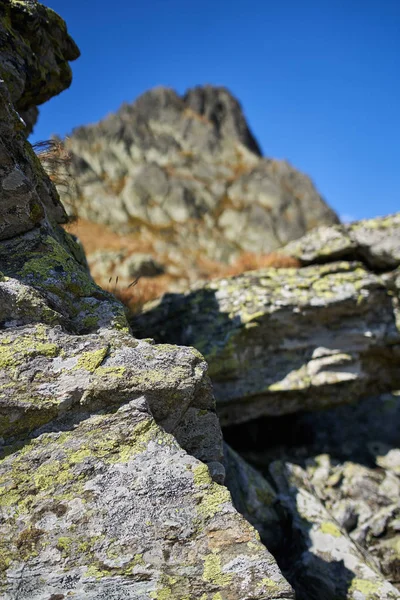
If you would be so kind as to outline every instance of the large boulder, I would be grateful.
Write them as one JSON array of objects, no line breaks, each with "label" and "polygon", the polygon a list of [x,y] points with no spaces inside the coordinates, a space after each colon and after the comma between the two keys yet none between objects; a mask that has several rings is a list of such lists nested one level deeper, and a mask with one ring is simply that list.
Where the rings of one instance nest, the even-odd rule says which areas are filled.
[{"label": "large boulder", "polygon": [[[0,23],[14,42],[9,47],[25,53],[24,58],[2,62],[2,77],[12,89],[0,82],[0,146],[2,159],[0,173],[0,596],[6,600],[58,600],[71,596],[83,599],[148,600],[156,598],[200,598],[204,600],[293,599],[294,593],[251,525],[234,509],[228,490],[220,484],[224,477],[221,430],[215,413],[215,402],[204,359],[194,350],[133,339],[122,304],[92,281],[79,244],[58,225],[67,218],[55,190],[25,138],[26,132],[12,101],[22,110],[42,101],[65,86],[69,77],[65,61],[77,52],[60,17],[34,1],[11,0],[1,8]],[[18,65],[31,86],[17,95],[13,87]],[[29,37],[18,46],[23,31]]]},{"label": "large boulder", "polygon": [[66,203],[72,201],[71,212],[82,218],[108,226],[119,232],[134,233],[137,239],[152,245],[162,263],[180,263],[181,273],[193,272],[199,276],[201,260],[231,262],[242,252],[268,253],[294,239],[298,238],[317,225],[338,223],[338,218],[319,195],[310,179],[285,162],[262,157],[259,147],[248,126],[239,103],[225,87],[201,86],[189,90],[183,97],[171,89],[160,87],[146,92],[132,104],[126,105],[96,124],[76,128],[64,143],[71,156],[69,186],[60,185],[59,190]]},{"label": "large boulder", "polygon": [[183,294],[168,294],[148,307],[147,312],[133,319],[133,326],[160,341],[192,345],[202,352],[208,362],[222,424],[227,425],[254,419],[262,415],[277,415],[355,401],[368,393],[396,389],[400,384],[400,333],[397,326],[397,297],[381,277],[368,270],[362,263],[342,261],[296,269],[268,269],[246,273],[235,277],[212,281],[199,289]]}]

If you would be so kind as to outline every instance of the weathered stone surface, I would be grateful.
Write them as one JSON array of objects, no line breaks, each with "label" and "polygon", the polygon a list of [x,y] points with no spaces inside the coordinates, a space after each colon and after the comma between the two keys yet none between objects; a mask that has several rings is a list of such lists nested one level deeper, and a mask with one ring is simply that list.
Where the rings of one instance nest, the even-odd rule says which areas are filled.
[{"label": "weathered stone surface", "polygon": [[234,506],[257,530],[261,539],[268,549],[276,555],[283,543],[284,533],[284,524],[281,520],[277,507],[278,503],[276,492],[269,482],[253,467],[248,463],[226,443],[224,443],[224,462],[226,474],[225,483],[231,493]]},{"label": "weathered stone surface", "polygon": [[132,232],[136,238],[152,244],[162,263],[178,254],[182,271],[199,273],[199,258],[229,263],[243,251],[267,253],[302,235],[317,225],[338,223],[337,217],[318,194],[309,178],[297,171],[286,162],[263,158],[236,99],[225,88],[202,86],[190,90],[181,98],[171,89],[157,88],[145,93],[134,104],[126,105],[97,124],[75,129],[65,143],[72,157],[70,174],[74,182],[69,187],[59,186],[61,196],[76,197],[73,210],[79,217],[110,226],[120,233]]},{"label": "weathered stone surface", "polygon": [[352,406],[345,406],[320,413],[310,413],[299,416],[295,428],[312,441],[307,448],[303,448],[300,455],[314,490],[330,513],[355,542],[366,549],[379,563],[381,570],[392,583],[400,587],[400,529],[399,525],[400,511],[400,471],[399,446],[400,392],[366,399]]},{"label": "weathered stone surface", "polygon": [[149,414],[146,402],[138,398],[111,412],[91,416],[62,431],[51,429],[26,443],[3,459],[0,466],[2,531],[0,588],[3,598],[10,600],[16,597],[33,600],[71,593],[82,599],[115,598],[147,599],[167,597],[176,598],[192,597],[238,599],[293,598],[292,593],[272,558],[255,538],[254,531],[231,506],[229,491],[210,480],[207,468],[182,450],[173,438],[157,426]]},{"label": "weathered stone surface", "polygon": [[24,133],[29,133],[37,117],[36,105],[41,104],[70,86],[72,75],[69,62],[79,57],[79,51],[75,43],[69,35],[64,21],[51,9],[46,7],[35,0],[4,0],[0,7],[0,35],[1,45],[0,68],[0,78],[5,81],[15,107],[26,120],[28,130]]},{"label": "weathered stone surface", "polygon": [[313,492],[311,482],[306,473],[300,466],[288,463],[276,462],[271,465],[271,473],[278,490],[280,503],[287,509],[292,521],[292,555],[287,557],[290,573],[288,577],[295,584],[297,600],[336,600],[336,598],[358,600],[400,599],[400,593],[383,577],[373,559],[360,549],[339,526]]},{"label": "weathered stone surface", "polygon": [[313,263],[324,263],[340,259],[359,260],[374,270],[390,270],[400,265],[400,212],[396,214],[352,223],[351,224],[317,228],[298,240],[292,242],[282,249],[281,252],[297,258],[305,265]]},{"label": "weathered stone surface", "polygon": [[166,295],[145,313],[134,319],[134,327],[159,340],[194,346],[207,358],[217,400],[219,417],[224,425],[246,421],[262,415],[276,415],[351,402],[377,390],[390,390],[399,386],[400,335],[397,326],[393,299],[379,277],[368,271],[360,263],[339,262],[299,269],[267,269],[209,283],[200,289],[184,295]]},{"label": "weathered stone surface", "polygon": [[[0,436],[8,438],[30,433],[38,427],[69,412],[84,413],[100,410],[107,406],[117,406],[133,397],[143,396],[149,404],[154,418],[166,431],[174,433],[178,425],[183,428],[188,408],[192,435],[196,437],[197,445],[188,438],[191,451],[196,455],[196,446],[205,462],[219,463],[222,459],[222,439],[216,415],[212,392],[206,373],[206,366],[200,355],[194,349],[169,346],[157,346],[135,340],[129,335],[103,329],[99,335],[74,336],[63,333],[60,328],[51,328],[39,324],[32,326],[6,329],[0,336]],[[208,425],[201,429],[197,426],[200,418],[199,411]]]},{"label": "weathered stone surface", "polygon": [[[307,526],[300,536],[293,524],[303,523],[299,494],[310,509],[316,501],[322,503],[329,522],[341,530],[341,536],[346,533],[363,553],[363,560],[381,571],[390,583],[400,589],[399,562],[399,510],[400,474],[398,470],[400,441],[398,424],[400,416],[400,392],[362,399],[357,403],[319,411],[261,419],[224,430],[225,437],[259,470],[255,472],[241,457],[233,463],[236,475],[234,479],[225,455],[228,485],[232,488],[232,496],[236,506],[243,506],[244,513],[257,518],[256,527],[268,534],[278,531],[279,537],[270,539],[269,544],[284,574],[295,588],[297,598],[329,598],[331,592],[323,587],[334,577],[341,581],[341,593],[333,587],[341,600],[348,597],[349,582],[358,576],[347,562],[348,572],[339,565],[324,564],[332,560],[319,553],[321,563],[308,570],[301,568],[302,561],[309,561],[306,552],[312,541],[307,538]],[[291,484],[290,500],[287,493],[278,494],[270,474],[270,466],[278,457],[280,466],[277,473],[280,478],[284,472],[284,491]],[[259,511],[257,489],[268,488],[268,510]],[[300,476],[292,477],[294,463],[300,466]],[[248,470],[254,477],[242,477]],[[325,550],[329,548],[328,539],[324,543]],[[279,528],[275,527],[278,514]],[[309,503],[309,494],[315,497]],[[290,510],[284,507],[289,502]]]},{"label": "weathered stone surface", "polygon": [[0,80],[0,176],[1,180],[0,195],[1,210],[0,231],[0,240],[5,239],[32,229],[44,219],[45,209],[49,219],[61,223],[66,221],[67,217],[63,207],[59,202],[56,190],[48,178],[44,178],[40,164],[31,147],[25,140],[24,125],[11,103],[9,93],[4,83]]}]

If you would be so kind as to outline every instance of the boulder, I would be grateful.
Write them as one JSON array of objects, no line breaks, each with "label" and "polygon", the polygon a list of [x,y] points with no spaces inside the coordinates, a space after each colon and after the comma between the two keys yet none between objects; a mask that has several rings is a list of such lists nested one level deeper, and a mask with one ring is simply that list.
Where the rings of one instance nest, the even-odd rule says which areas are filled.
[{"label": "boulder", "polygon": [[26,126],[25,134],[30,133],[36,121],[38,113],[37,106],[69,87],[72,80],[72,74],[69,62],[79,57],[79,49],[68,33],[65,22],[51,9],[34,0],[3,0],[0,9],[0,37],[1,41],[0,78],[5,81],[14,106],[22,117]]},{"label": "boulder", "polygon": [[186,294],[167,294],[160,300],[149,305],[147,311],[132,320],[133,327],[160,341],[194,346],[205,355],[213,383],[221,422],[224,426],[255,419],[261,415],[279,415],[303,410],[316,409],[351,402],[371,393],[395,389],[399,386],[400,334],[396,323],[398,319],[397,298],[381,278],[367,269],[362,263],[341,261],[297,269],[265,269],[211,282]]}]

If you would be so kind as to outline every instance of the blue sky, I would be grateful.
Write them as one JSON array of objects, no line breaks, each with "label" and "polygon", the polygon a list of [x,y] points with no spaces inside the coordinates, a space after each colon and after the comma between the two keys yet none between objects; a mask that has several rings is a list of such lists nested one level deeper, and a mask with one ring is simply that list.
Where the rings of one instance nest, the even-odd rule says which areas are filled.
[{"label": "blue sky", "polygon": [[310,175],[320,192],[339,215],[363,218],[400,211],[400,0],[285,0],[201,0],[47,0],[46,4],[58,12],[67,22],[69,30],[81,50],[83,56],[72,64],[74,78],[71,88],[41,107],[41,115],[31,141],[47,139],[52,133],[67,134],[76,126],[96,121],[155,85],[168,85],[182,93],[189,87],[204,83],[225,85],[239,98],[251,127],[266,156],[288,159],[293,165]]}]

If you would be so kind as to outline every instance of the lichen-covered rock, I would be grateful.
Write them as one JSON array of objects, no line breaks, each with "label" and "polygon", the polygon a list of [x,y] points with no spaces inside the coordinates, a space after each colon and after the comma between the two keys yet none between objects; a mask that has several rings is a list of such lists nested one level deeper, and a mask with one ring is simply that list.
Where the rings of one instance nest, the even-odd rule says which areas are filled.
[{"label": "lichen-covered rock", "polygon": [[16,598],[35,600],[73,594],[82,599],[107,599],[203,598],[207,600],[222,598],[228,600],[293,598],[292,591],[280,573],[273,558],[255,538],[254,531],[232,507],[229,492],[211,480],[207,468],[182,450],[174,439],[159,427],[150,416],[145,400],[139,397],[114,410],[63,423],[65,428],[53,427],[16,448],[6,448],[0,466],[0,510],[1,518],[0,589],[5,600]]},{"label": "lichen-covered rock", "polygon": [[306,473],[300,466],[288,463],[276,462],[271,465],[271,473],[278,490],[278,499],[287,511],[291,519],[292,535],[292,553],[287,558],[288,576],[295,586],[297,600],[335,600],[339,598],[345,600],[393,600],[400,597],[400,592],[385,579],[374,560],[358,547],[332,517],[313,492],[311,482]]},{"label": "lichen-covered rock", "polygon": [[262,415],[277,415],[313,408],[320,408],[357,400],[367,393],[394,389],[399,386],[400,334],[396,326],[394,299],[379,277],[368,271],[360,263],[338,262],[299,269],[267,269],[213,282],[185,295],[166,295],[142,315],[134,319],[133,326],[158,340],[195,346],[207,358],[217,400],[219,417],[224,425],[250,420]]},{"label": "lichen-covered rock", "polygon": [[229,488],[235,508],[257,529],[261,539],[268,549],[273,552],[275,556],[281,547],[284,536],[284,525],[280,517],[276,492],[268,481],[253,467],[248,463],[226,443],[224,443],[224,462],[226,474],[225,485]]},{"label": "lichen-covered rock", "polygon": [[[241,468],[232,488],[232,498],[237,501],[237,486],[241,491],[239,497],[254,498],[261,481],[270,478],[270,465],[279,458],[281,464],[297,464],[302,467],[302,478],[296,480],[296,486],[315,495],[337,524],[378,567],[390,583],[400,590],[399,553],[400,443],[399,431],[400,407],[400,391],[364,399],[354,404],[275,418],[265,418],[225,430],[225,435],[259,471],[257,478],[247,478],[248,487],[242,488],[247,465],[241,458]],[[297,593],[309,585],[308,577],[315,578],[313,569],[299,584],[289,571],[298,558],[292,560],[291,555],[298,553],[298,537],[292,533],[293,519],[285,510],[276,493],[273,483],[269,479],[269,511],[257,512],[258,521],[255,525],[267,532],[276,530],[275,520],[278,513],[280,530],[284,533],[270,545],[281,568],[294,586]],[[227,484],[232,487],[229,465],[227,464]],[[291,511],[298,511],[293,504]]]},{"label": "lichen-covered rock", "polygon": [[228,262],[244,251],[267,253],[302,235],[317,225],[338,223],[337,217],[318,194],[309,178],[297,171],[286,162],[262,158],[257,143],[250,131],[238,102],[225,88],[202,86],[190,90],[182,98],[170,89],[160,87],[145,93],[134,104],[126,105],[97,124],[75,129],[64,143],[71,156],[69,187],[58,186],[62,197],[74,197],[73,210],[79,217],[109,226],[118,232],[133,233],[137,241],[152,245],[161,261],[171,262],[178,252],[181,272],[200,275],[199,259]]},{"label": "lichen-covered rock", "polygon": [[[100,410],[107,406],[117,406],[133,397],[142,396],[146,399],[156,420],[166,431],[174,433],[177,428],[183,429],[188,408],[192,435],[196,437],[196,445],[187,434],[184,441],[191,445],[190,450],[206,462],[217,463],[222,460],[222,440],[218,422],[214,412],[214,402],[212,392],[206,373],[206,366],[200,355],[193,349],[168,346],[158,346],[134,340],[131,335],[103,329],[99,335],[72,336],[63,332],[60,327],[45,327],[42,323],[32,326],[6,329],[0,336],[0,436],[7,439],[29,433],[38,427],[70,412],[85,413]],[[201,430],[198,425],[202,415],[207,425]]]},{"label": "lichen-covered rock", "polygon": [[341,259],[362,261],[373,270],[390,270],[400,265],[400,212],[389,216],[355,222],[345,225],[341,225],[318,227],[300,239],[292,242],[283,248],[281,252],[299,259],[304,265],[329,262]]},{"label": "lichen-covered rock", "polygon": [[79,57],[79,51],[75,43],[69,35],[64,21],[51,9],[46,7],[35,0],[3,0],[0,7],[0,35],[1,45],[0,68],[0,78],[5,81],[15,107],[26,122],[28,128],[25,133],[29,133],[37,118],[36,105],[43,103],[70,86],[72,75],[69,62]]},{"label": "lichen-covered rock", "polygon": [[0,241],[32,229],[44,219],[45,210],[49,220],[60,223],[65,222],[67,217],[63,207],[59,201],[57,192],[49,179],[44,177],[40,164],[30,145],[25,139],[24,125],[11,102],[9,92],[4,82],[0,80],[0,176],[1,184],[0,193],[1,209],[0,232]]}]

